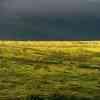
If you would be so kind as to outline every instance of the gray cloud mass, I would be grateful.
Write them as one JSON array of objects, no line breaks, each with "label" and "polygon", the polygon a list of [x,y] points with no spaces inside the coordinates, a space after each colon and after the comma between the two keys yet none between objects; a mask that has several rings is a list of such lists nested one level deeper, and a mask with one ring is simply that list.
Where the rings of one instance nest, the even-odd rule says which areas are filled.
[{"label": "gray cloud mass", "polygon": [[98,0],[1,0],[0,3],[1,13],[8,14],[27,14],[27,13],[35,15],[56,14],[73,14],[80,13],[85,14],[83,13],[94,14],[98,14],[99,12],[100,1]]},{"label": "gray cloud mass", "polygon": [[0,0],[0,39],[18,39],[22,40],[33,39],[57,39],[100,39],[100,15],[100,0]]}]

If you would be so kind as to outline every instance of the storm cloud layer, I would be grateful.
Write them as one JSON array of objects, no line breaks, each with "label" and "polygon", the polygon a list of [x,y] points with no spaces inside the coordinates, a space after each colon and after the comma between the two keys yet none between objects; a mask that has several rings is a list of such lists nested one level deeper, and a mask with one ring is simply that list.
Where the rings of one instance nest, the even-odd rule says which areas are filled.
[{"label": "storm cloud layer", "polygon": [[85,39],[99,39],[100,35],[99,33],[100,31],[100,27],[99,29],[100,23],[100,1],[98,0],[0,0],[0,39],[16,39],[20,40],[33,39],[49,39],[53,40],[58,39]]},{"label": "storm cloud layer", "polygon": [[38,15],[53,14],[69,14],[82,13],[95,14],[99,12],[100,5],[100,1],[98,0],[1,0],[0,3],[0,8],[2,9],[1,12],[5,14],[29,14],[29,13],[34,15]]}]

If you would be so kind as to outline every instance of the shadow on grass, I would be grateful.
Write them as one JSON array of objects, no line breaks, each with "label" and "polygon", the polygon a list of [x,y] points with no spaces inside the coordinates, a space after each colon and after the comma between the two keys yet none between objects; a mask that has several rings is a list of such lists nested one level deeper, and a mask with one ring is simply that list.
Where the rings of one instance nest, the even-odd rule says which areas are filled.
[{"label": "shadow on grass", "polygon": [[26,99],[24,100],[100,100],[100,97],[82,97],[78,96],[80,97],[76,96],[67,96],[59,95],[45,96],[31,96],[33,95],[26,97]]}]

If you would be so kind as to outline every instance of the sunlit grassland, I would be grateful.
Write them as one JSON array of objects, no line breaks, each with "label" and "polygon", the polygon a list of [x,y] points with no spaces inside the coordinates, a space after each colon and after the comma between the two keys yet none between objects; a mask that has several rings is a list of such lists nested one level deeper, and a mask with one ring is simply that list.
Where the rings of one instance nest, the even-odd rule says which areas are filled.
[{"label": "sunlit grassland", "polygon": [[90,100],[91,99],[100,100],[100,41],[0,41],[0,98],[5,100],[15,100],[16,98],[19,100],[29,100],[30,96],[47,96],[45,97],[46,99],[44,100],[53,100],[54,96],[65,96],[66,98],[62,100],[70,100],[67,98],[74,98],[73,100],[77,97],[77,99],[82,98]]}]

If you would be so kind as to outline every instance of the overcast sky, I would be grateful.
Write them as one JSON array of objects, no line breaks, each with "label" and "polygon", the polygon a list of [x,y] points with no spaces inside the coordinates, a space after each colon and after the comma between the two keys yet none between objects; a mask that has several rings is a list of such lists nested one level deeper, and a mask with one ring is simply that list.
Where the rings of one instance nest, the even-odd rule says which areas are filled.
[{"label": "overcast sky", "polygon": [[99,15],[100,11],[99,13],[100,4],[100,0],[0,0],[0,12],[3,14],[29,14],[29,13],[35,15],[41,15],[56,14],[78,14],[76,13],[87,14],[87,13],[90,14]]},{"label": "overcast sky", "polygon": [[[68,39],[73,38],[82,38],[86,39],[93,38],[99,38],[100,36],[100,27],[99,29],[100,23],[100,0],[0,0],[0,38],[5,38],[5,34],[6,34],[6,38],[11,37],[13,38],[17,36],[14,34],[18,33],[21,38],[25,37],[27,40],[27,37],[32,38],[39,38],[37,37],[47,38],[51,37],[55,39],[58,38],[56,37],[62,38],[60,37]],[[40,16],[48,16],[48,18],[46,17],[43,18]],[[60,18],[56,18],[60,16],[64,16]],[[42,31],[42,35],[38,34],[36,33],[41,33]],[[27,33],[26,34],[20,35],[22,33]],[[32,17],[34,16],[39,16],[41,17]],[[51,16],[57,16],[55,17],[49,17]],[[8,32],[10,35],[7,36]],[[78,33],[80,34],[75,34]]]}]

